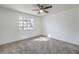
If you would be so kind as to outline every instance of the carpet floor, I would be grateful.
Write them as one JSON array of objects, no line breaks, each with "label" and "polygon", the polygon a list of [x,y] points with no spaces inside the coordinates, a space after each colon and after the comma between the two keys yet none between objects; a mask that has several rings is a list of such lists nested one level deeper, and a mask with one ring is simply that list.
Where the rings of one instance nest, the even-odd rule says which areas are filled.
[{"label": "carpet floor", "polygon": [[72,44],[61,41],[55,39],[51,39],[44,37],[40,37],[36,38],[32,38],[19,41],[11,43],[5,44],[0,46],[0,54],[79,54],[79,46]]}]

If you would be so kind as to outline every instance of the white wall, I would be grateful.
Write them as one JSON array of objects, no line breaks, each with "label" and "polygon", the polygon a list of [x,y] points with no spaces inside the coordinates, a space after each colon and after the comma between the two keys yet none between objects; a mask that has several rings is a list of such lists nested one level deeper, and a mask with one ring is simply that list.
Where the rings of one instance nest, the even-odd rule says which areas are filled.
[{"label": "white wall", "polygon": [[[6,43],[15,41],[27,38],[39,35],[41,34],[41,27],[40,29],[41,23],[40,25],[41,21],[40,19],[42,18],[36,16],[28,15],[30,14],[25,14],[15,11],[4,8],[0,7],[0,44],[5,44]],[[27,32],[29,31],[26,31],[22,30],[24,31],[18,30],[18,28],[19,16],[22,16],[29,17],[33,18],[35,23],[33,24],[35,24],[34,29],[34,30]]]},{"label": "white wall", "polygon": [[79,45],[79,8],[74,8],[69,10],[68,10],[57,13],[53,14],[53,13],[50,15],[45,16],[43,19],[43,28],[44,26],[43,31],[43,35],[47,35],[46,36],[49,34],[54,38],[59,39],[57,40],[61,40],[72,43],[77,44]]}]

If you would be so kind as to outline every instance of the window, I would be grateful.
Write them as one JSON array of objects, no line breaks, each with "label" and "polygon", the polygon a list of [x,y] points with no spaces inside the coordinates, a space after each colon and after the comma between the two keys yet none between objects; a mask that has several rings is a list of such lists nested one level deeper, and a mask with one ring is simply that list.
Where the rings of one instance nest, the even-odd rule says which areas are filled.
[{"label": "window", "polygon": [[33,25],[34,21],[33,23],[34,20],[29,18],[23,17],[19,17],[19,29],[22,30],[29,30],[33,29],[34,23]]}]

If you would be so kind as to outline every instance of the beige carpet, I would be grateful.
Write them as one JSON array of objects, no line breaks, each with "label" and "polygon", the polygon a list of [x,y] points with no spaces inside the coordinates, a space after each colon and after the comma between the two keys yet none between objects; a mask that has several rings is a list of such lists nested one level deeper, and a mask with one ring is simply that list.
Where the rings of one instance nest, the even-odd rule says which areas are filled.
[{"label": "beige carpet", "polygon": [[77,53],[78,55],[79,51],[79,46],[72,44],[57,40],[53,39],[49,39],[45,37],[37,37],[39,38],[35,38],[27,39],[15,42],[3,45],[0,46],[0,53],[3,54],[76,54]]}]

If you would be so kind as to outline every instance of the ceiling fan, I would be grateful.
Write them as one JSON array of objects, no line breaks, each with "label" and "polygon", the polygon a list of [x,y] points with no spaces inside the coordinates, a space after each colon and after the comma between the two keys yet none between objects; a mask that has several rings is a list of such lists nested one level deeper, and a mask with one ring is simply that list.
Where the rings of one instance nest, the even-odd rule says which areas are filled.
[{"label": "ceiling fan", "polygon": [[43,13],[41,12],[49,13],[47,10],[50,8],[52,8],[52,5],[48,5],[50,6],[42,4],[37,4],[38,9],[32,10],[33,11],[38,11],[38,14]]}]

